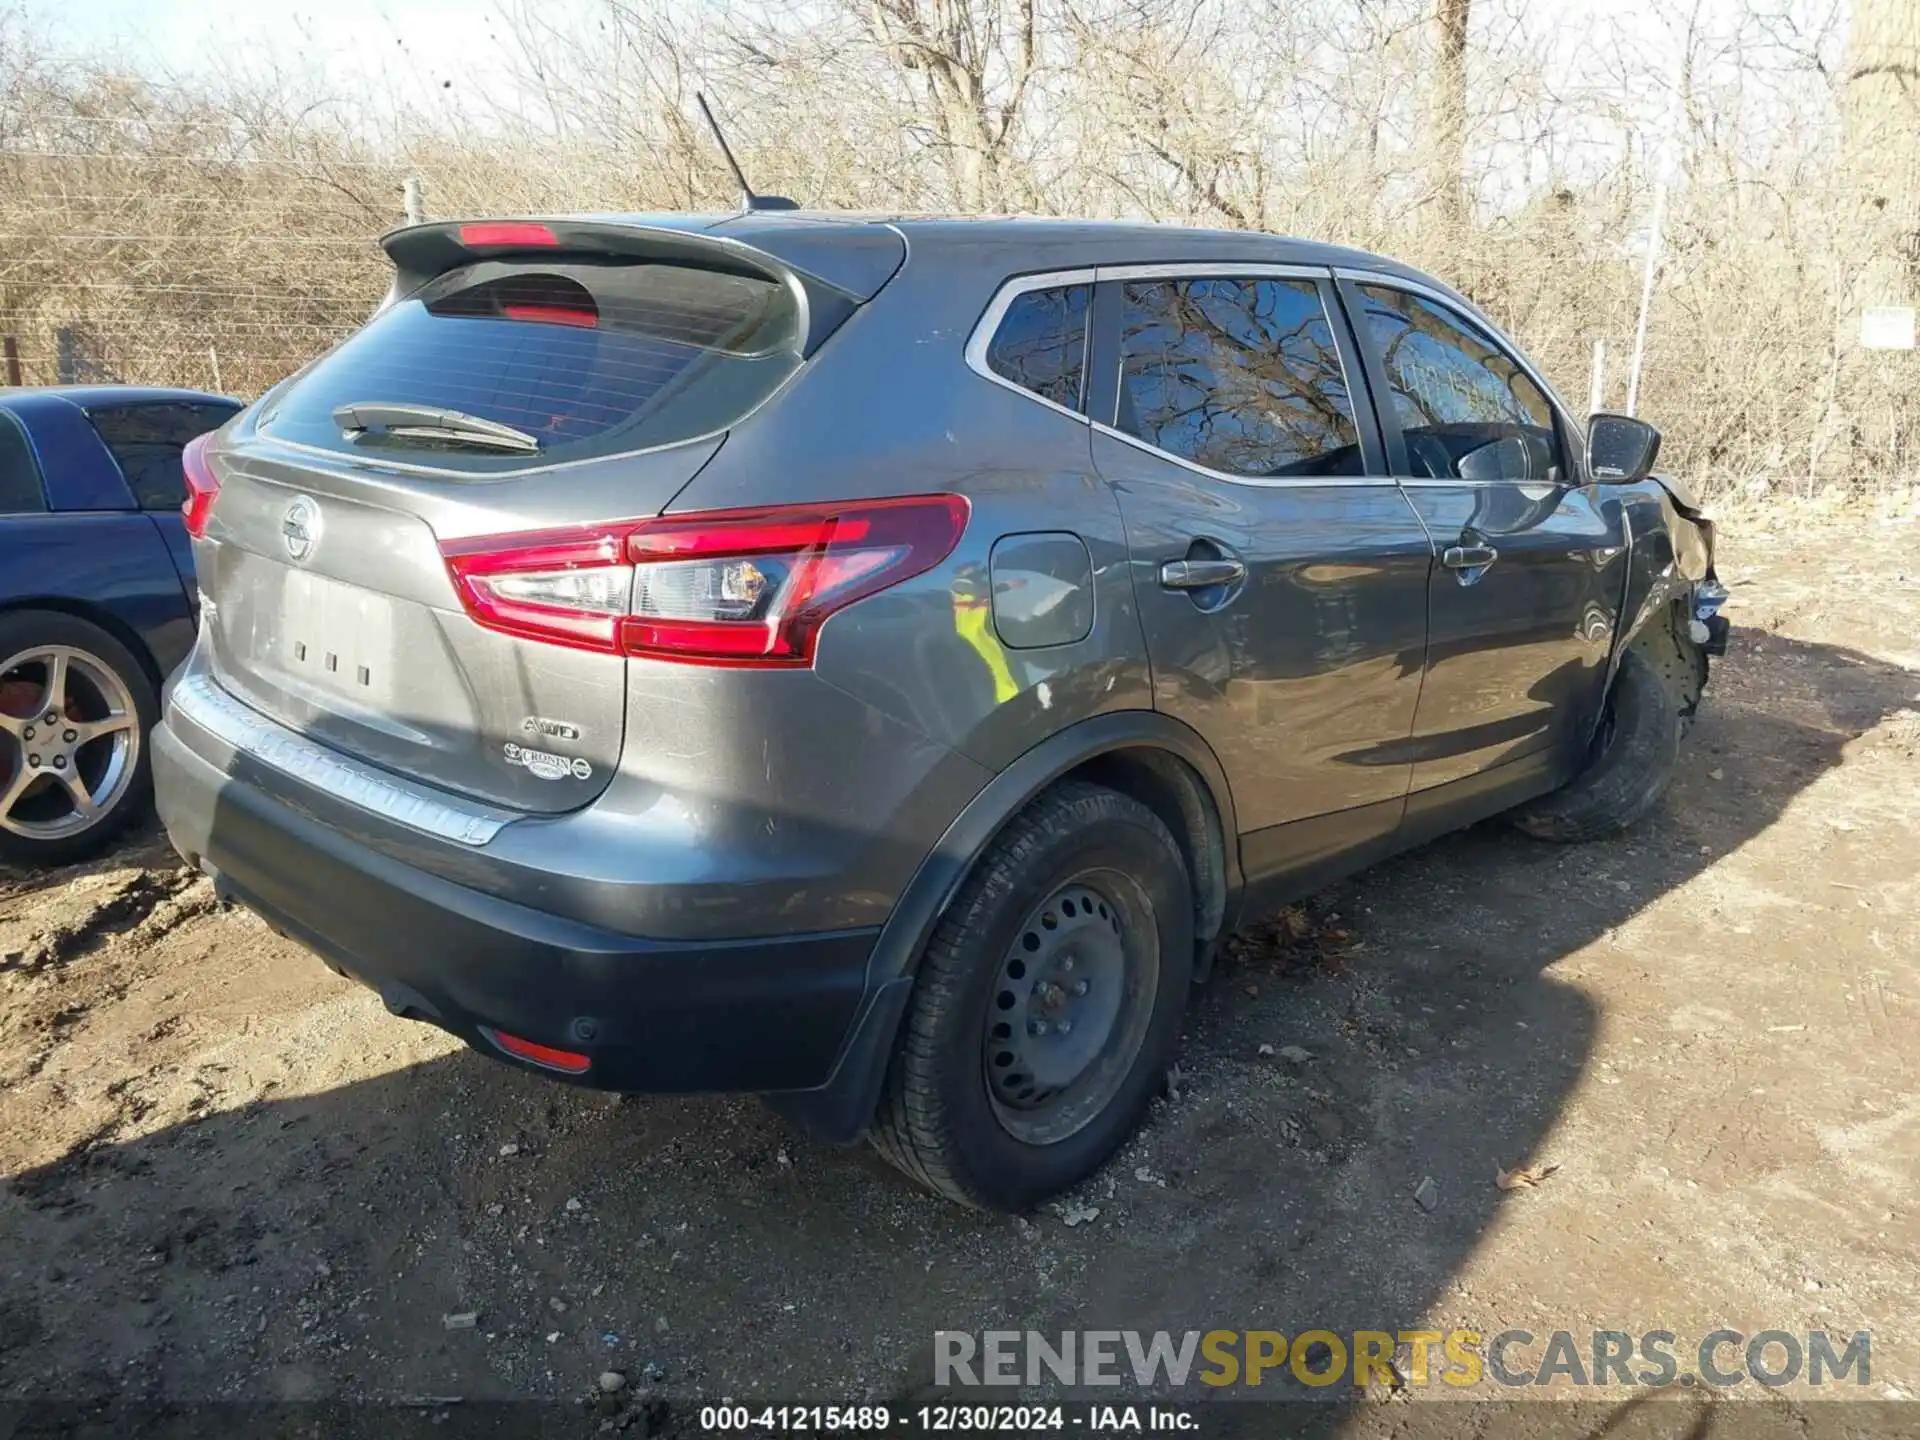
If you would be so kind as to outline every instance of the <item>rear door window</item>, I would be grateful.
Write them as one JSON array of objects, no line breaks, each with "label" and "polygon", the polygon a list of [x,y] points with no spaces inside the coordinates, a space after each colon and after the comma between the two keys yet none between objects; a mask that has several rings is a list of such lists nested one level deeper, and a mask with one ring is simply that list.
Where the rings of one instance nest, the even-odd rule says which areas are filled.
[{"label": "rear door window", "polygon": [[1408,292],[1385,286],[1362,286],[1362,325],[1385,370],[1391,413],[1383,418],[1400,426],[1414,477],[1545,482],[1566,472],[1551,403],[1515,360],[1478,328],[1453,311]]},{"label": "rear door window", "polygon": [[1353,406],[1319,287],[1309,279],[1166,278],[1125,282],[1121,347],[1120,428],[1161,450],[1226,475],[1251,478],[1361,476],[1365,471]]},{"label": "rear door window", "polygon": [[1012,299],[987,349],[987,365],[995,374],[1064,408],[1077,410],[1081,407],[1089,304],[1092,285],[1082,284],[1025,291]]},{"label": "rear door window", "polygon": [[138,505],[145,511],[177,510],[186,499],[181,457],[185,445],[198,436],[218,428],[237,413],[239,407],[230,404],[169,402],[90,408],[88,414],[96,430],[113,455]]},{"label": "rear door window", "polygon": [[[728,428],[766,398],[802,364],[801,312],[791,289],[777,280],[667,263],[489,261],[458,268],[381,312],[368,326],[297,379],[262,422],[265,433],[282,440],[442,468],[481,472],[523,469],[666,445]],[[419,407],[509,428],[538,447],[516,451],[441,427],[395,424],[346,431],[334,412],[348,406]]]},{"label": "rear door window", "polygon": [[38,513],[46,510],[47,503],[36,458],[24,429],[15,417],[0,410],[0,515]]}]

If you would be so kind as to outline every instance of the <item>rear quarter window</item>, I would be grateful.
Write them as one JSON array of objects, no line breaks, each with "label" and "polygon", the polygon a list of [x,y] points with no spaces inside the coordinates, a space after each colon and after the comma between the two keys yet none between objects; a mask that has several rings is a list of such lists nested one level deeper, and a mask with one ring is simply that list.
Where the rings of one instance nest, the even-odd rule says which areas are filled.
[{"label": "rear quarter window", "polygon": [[1082,400],[1088,311],[1092,286],[1083,284],[1026,291],[1015,296],[996,328],[985,355],[988,368],[1011,383],[1066,408],[1079,410]]},{"label": "rear quarter window", "polygon": [[[368,326],[293,382],[262,421],[264,434],[297,443],[455,470],[509,471],[655,447],[728,428],[778,388],[802,364],[802,317],[792,289],[777,280],[666,263],[489,261],[456,269],[377,315]],[[372,429],[346,434],[333,413],[351,405],[424,406],[509,427],[538,442],[537,453],[504,452],[452,436]]]},{"label": "rear quarter window", "polygon": [[0,515],[39,513],[47,510],[47,502],[37,461],[24,429],[15,417],[0,410]]}]

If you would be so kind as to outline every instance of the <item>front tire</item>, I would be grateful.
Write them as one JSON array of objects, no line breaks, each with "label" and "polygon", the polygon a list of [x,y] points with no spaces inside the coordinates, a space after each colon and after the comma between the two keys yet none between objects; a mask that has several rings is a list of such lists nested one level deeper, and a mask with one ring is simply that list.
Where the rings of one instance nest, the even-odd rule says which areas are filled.
[{"label": "front tire", "polygon": [[1072,781],[1043,794],[1011,821],[971,873],[928,944],[889,1071],[872,1138],[882,1155],[918,1182],[963,1204],[1001,1211],[1022,1211],[1087,1177],[1126,1140],[1161,1082],[1172,1053],[1191,980],[1194,925],[1191,887],[1179,846],[1157,815],[1136,800],[1103,787]]},{"label": "front tire", "polygon": [[1661,800],[1676,771],[1682,736],[1691,713],[1667,683],[1660,668],[1638,645],[1624,651],[1587,767],[1569,784],[1516,810],[1510,818],[1519,829],[1535,838],[1562,843],[1581,843],[1614,834],[1638,822]]},{"label": "front tire", "polygon": [[146,810],[152,794],[147,739],[160,709],[156,689],[144,666],[117,638],[97,625],[64,612],[26,610],[0,615],[0,859],[31,865],[66,865],[97,853]]}]

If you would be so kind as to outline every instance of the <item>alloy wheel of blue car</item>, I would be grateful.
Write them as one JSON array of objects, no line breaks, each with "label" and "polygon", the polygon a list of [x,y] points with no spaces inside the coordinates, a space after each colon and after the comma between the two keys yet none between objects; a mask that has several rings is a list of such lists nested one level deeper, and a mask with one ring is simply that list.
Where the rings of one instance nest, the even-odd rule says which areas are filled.
[{"label": "alloy wheel of blue car", "polygon": [[138,662],[114,637],[77,617],[51,612],[16,612],[0,619],[0,858],[38,863],[63,863],[89,855],[144,808],[149,785],[145,737],[156,707],[152,682]]}]

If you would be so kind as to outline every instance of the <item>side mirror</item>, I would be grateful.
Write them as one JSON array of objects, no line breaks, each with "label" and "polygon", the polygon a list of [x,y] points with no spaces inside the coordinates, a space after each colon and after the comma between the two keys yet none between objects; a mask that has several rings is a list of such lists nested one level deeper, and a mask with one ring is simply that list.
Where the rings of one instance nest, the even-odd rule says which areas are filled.
[{"label": "side mirror", "polygon": [[1596,481],[1633,483],[1647,478],[1656,462],[1661,442],[1660,433],[1651,426],[1633,417],[1604,412],[1591,415],[1587,438],[1587,465],[1589,476]]}]

